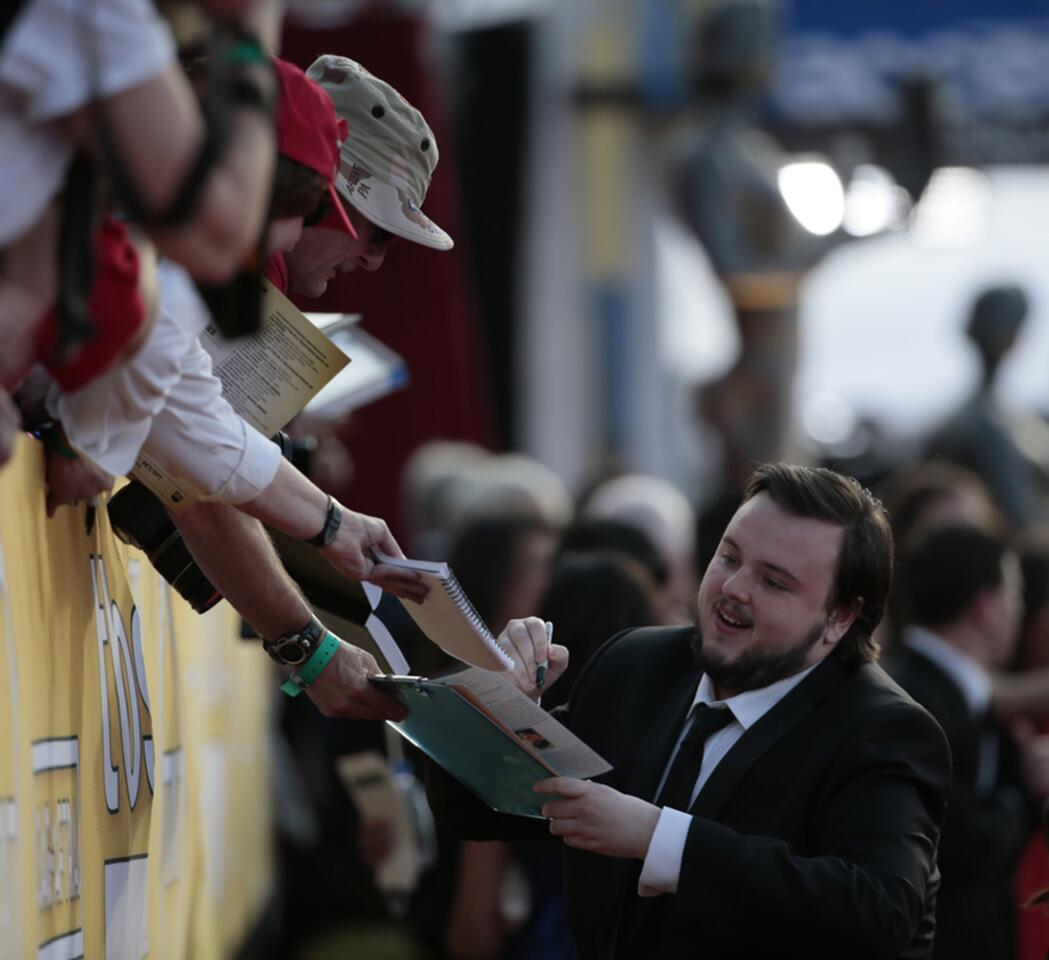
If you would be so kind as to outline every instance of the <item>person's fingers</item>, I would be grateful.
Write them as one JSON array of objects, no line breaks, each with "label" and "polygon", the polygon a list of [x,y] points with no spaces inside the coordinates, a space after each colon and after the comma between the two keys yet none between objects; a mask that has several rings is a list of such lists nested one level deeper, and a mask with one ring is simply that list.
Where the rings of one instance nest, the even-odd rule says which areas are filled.
[{"label": "person's fingers", "polygon": [[392,534],[389,530],[387,525],[384,521],[378,520],[382,528],[382,533],[381,537],[375,544],[386,554],[398,558],[404,558],[405,554]]},{"label": "person's fingers", "polygon": [[1036,735],[1037,729],[1032,720],[1028,717],[1022,716],[1012,718],[1009,722],[1009,729],[1013,737],[1018,743],[1022,744]]},{"label": "person's fingers", "polygon": [[547,650],[548,664],[545,687],[552,685],[564,672],[568,667],[570,656],[570,651],[566,646],[554,643],[549,645]]},{"label": "person's fingers", "polygon": [[499,639],[512,656],[514,661],[514,666],[511,673],[518,687],[528,694],[534,686],[536,662],[530,633],[524,621],[516,620],[510,622]]},{"label": "person's fingers", "polygon": [[376,719],[389,720],[397,722],[407,719],[408,711],[400,702],[369,684],[369,691],[360,698],[367,708],[371,709],[377,715]]},{"label": "person's fingers", "polygon": [[548,647],[545,622],[535,616],[521,620],[514,620],[509,623],[503,633],[501,639],[511,646],[515,662],[514,673],[523,689],[534,688],[536,667],[546,656]]},{"label": "person's fingers", "polygon": [[552,794],[568,798],[575,798],[583,795],[587,790],[588,782],[576,778],[560,777],[551,777],[536,782],[533,786],[533,790],[540,793]]},{"label": "person's fingers", "polygon": [[367,579],[379,586],[385,591],[393,594],[399,597],[421,603],[428,591],[428,587],[417,572],[398,568],[383,564],[376,564]]},{"label": "person's fingers", "polygon": [[549,818],[548,828],[551,835],[559,836],[574,835],[578,828],[575,820],[566,818],[554,819],[556,818]]},{"label": "person's fingers", "polygon": [[399,721],[407,718],[407,710],[395,699],[368,685],[367,689],[351,691],[344,689],[332,694],[325,690],[318,690],[311,686],[306,690],[324,716],[371,720],[386,720]]}]

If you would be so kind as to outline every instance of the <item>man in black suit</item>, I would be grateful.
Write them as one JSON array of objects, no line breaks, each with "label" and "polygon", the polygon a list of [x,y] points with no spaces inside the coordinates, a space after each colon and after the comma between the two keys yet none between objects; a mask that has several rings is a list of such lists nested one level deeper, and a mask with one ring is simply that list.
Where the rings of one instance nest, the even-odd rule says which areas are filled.
[{"label": "man in black suit", "polygon": [[1034,809],[1026,791],[1024,769],[1033,773],[1034,754],[1023,764],[1021,751],[991,714],[991,671],[1008,659],[1015,643],[1022,605],[1020,567],[1016,555],[1000,540],[968,526],[935,529],[904,553],[899,588],[912,625],[903,632],[903,649],[890,668],[901,685],[939,721],[947,736],[953,759],[953,777],[940,848],[943,880],[937,910],[937,934],[934,958],[945,960],[1010,960],[1016,957],[1016,907],[1011,885],[1015,868],[1033,825]]},{"label": "man in black suit", "polygon": [[[563,715],[567,724],[615,767],[596,782],[557,778],[541,781],[535,789],[553,795],[543,808],[549,823],[494,815],[437,769],[430,776],[430,800],[441,822],[472,839],[560,836],[566,844],[566,891],[570,923],[581,958],[692,956],[715,960],[780,957],[833,958],[926,958],[931,954],[938,875],[935,849],[950,777],[949,753],[940,727],[877,667],[871,634],[881,616],[891,579],[892,541],[883,507],[856,483],[830,471],[777,464],[758,468],[699,587],[697,628],[642,628],[613,637],[585,666]],[[503,637],[517,649],[513,682],[533,696],[536,662],[548,658],[551,680],[565,668],[567,649],[547,644],[542,621],[532,618],[511,623]]]}]

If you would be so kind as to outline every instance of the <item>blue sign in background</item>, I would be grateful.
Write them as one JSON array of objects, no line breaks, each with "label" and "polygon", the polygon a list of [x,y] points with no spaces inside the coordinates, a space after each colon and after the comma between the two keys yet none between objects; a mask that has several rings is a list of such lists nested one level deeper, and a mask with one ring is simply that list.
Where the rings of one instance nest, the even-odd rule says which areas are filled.
[{"label": "blue sign in background", "polygon": [[1043,162],[1049,158],[1049,27],[1049,5],[1043,0],[999,0],[993,4],[974,0],[881,0],[875,3],[858,0],[795,0],[784,8],[784,29],[778,66],[768,101],[775,123],[797,128],[859,126],[891,128],[903,120],[903,83],[927,80],[932,88],[931,111],[944,162]]},{"label": "blue sign in background", "polygon": [[785,20],[788,32],[827,31],[846,36],[871,31],[889,31],[912,36],[965,24],[989,23],[1018,25],[1024,21],[1046,21],[1049,16],[1049,5],[1043,0],[922,0],[792,0],[786,5]]}]

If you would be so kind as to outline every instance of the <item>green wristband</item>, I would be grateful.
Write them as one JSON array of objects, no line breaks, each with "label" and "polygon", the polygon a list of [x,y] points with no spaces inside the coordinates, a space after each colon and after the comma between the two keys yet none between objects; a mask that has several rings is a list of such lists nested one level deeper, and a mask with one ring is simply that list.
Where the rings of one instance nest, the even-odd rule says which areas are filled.
[{"label": "green wristband", "polygon": [[61,428],[59,424],[55,423],[40,431],[39,434],[47,449],[70,461],[80,460],[79,454],[63,441],[61,435]]},{"label": "green wristband", "polygon": [[230,63],[254,65],[259,64],[266,64],[270,62],[270,57],[256,38],[246,36],[241,39],[233,46],[223,52],[223,59]]},{"label": "green wristband", "polygon": [[288,680],[281,686],[281,690],[291,697],[296,697],[320,675],[332,659],[339,648],[339,640],[333,633],[327,632],[324,639],[309,659],[297,673],[292,673]]}]

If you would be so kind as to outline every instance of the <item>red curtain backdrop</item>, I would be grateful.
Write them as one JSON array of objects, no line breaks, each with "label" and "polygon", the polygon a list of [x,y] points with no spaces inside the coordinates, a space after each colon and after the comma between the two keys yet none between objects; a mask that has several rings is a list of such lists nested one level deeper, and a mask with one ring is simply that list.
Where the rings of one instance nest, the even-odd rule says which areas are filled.
[{"label": "red curtain backdrop", "polygon": [[474,296],[469,279],[454,148],[442,89],[422,57],[428,28],[423,20],[376,8],[360,14],[342,27],[315,29],[286,18],[281,56],[305,69],[319,54],[332,53],[351,57],[388,82],[425,115],[436,136],[441,156],[423,209],[457,241],[450,252],[435,251],[404,240],[395,240],[379,272],[355,271],[334,279],[321,299],[297,302],[301,309],[313,311],[361,312],[365,317],[361,325],[406,358],[411,373],[411,386],[355,413],[342,430],[356,465],[350,488],[332,491],[354,509],[386,518],[402,543],[405,539],[399,489],[402,467],[415,448],[430,439],[472,440],[490,448],[495,442],[488,366],[483,351]]}]

